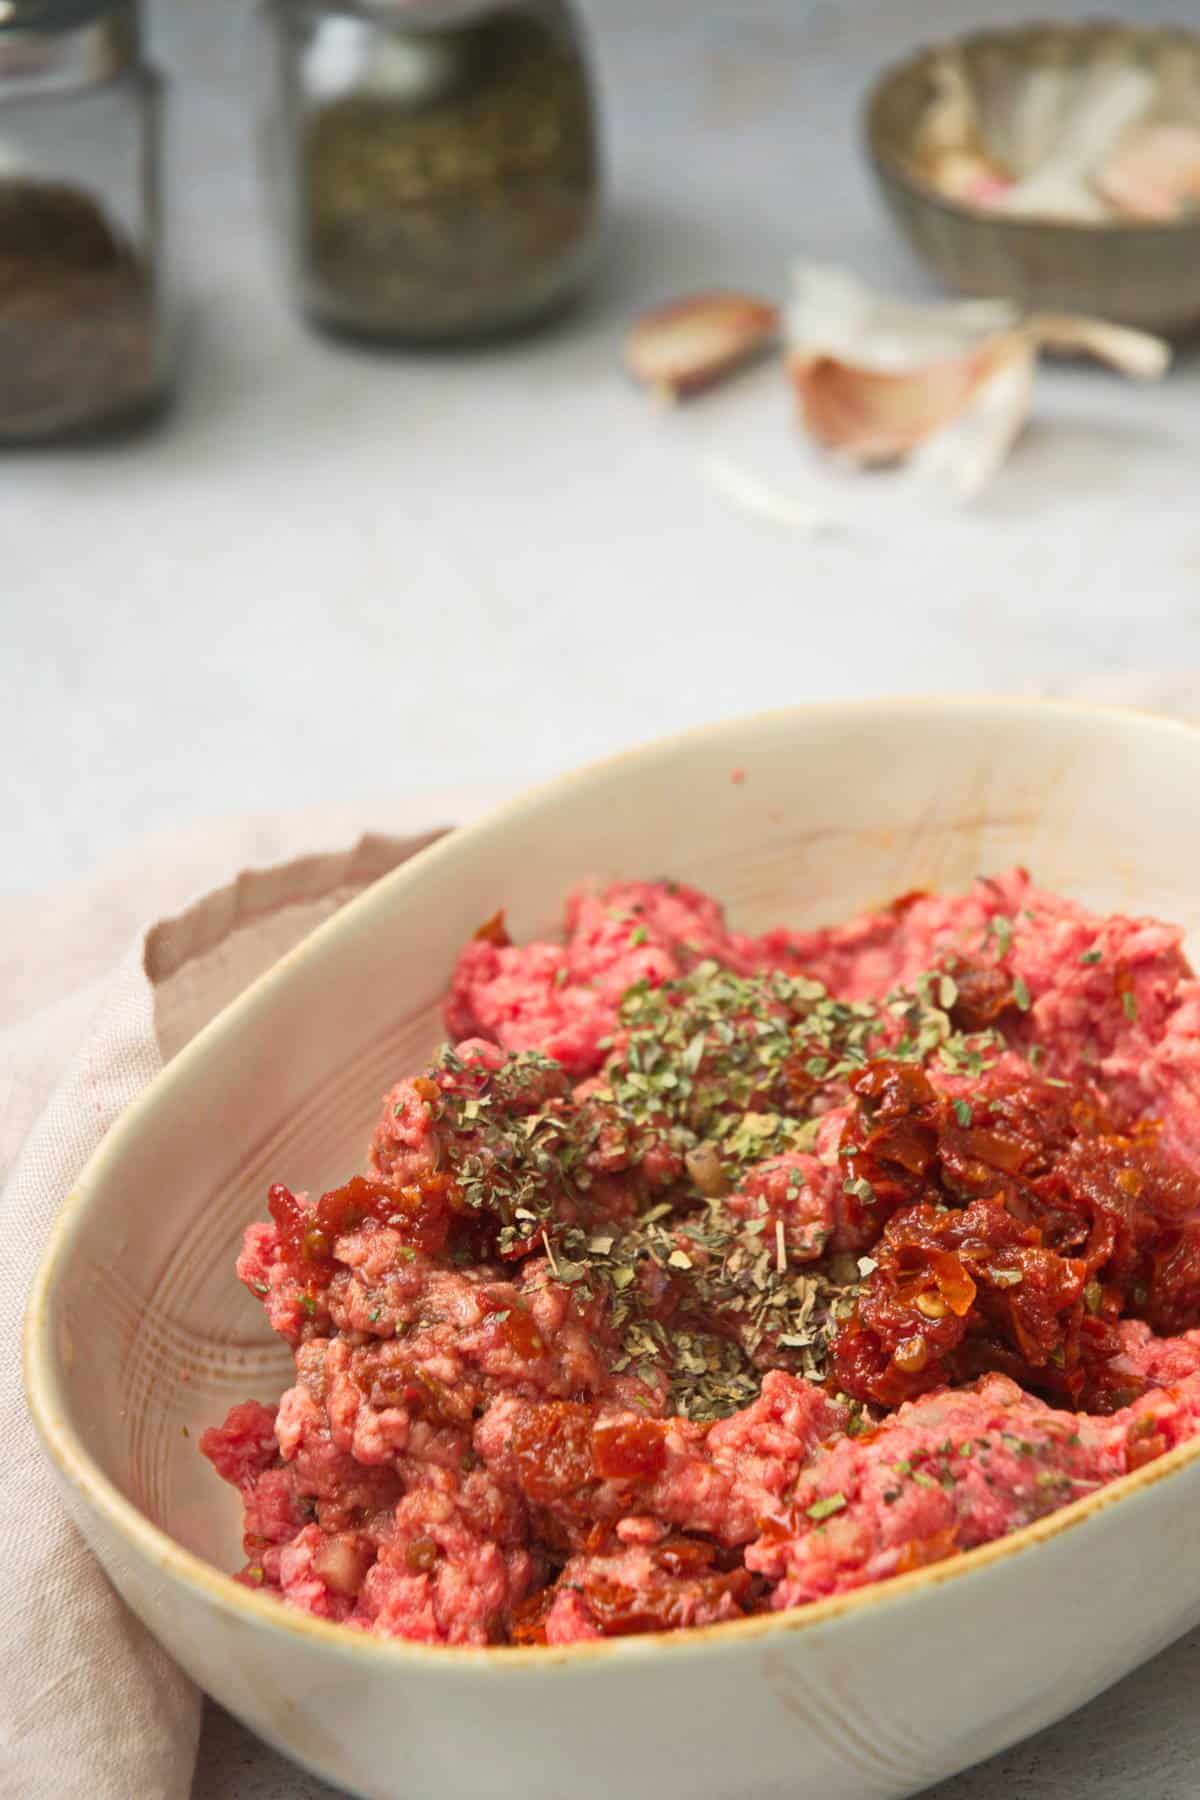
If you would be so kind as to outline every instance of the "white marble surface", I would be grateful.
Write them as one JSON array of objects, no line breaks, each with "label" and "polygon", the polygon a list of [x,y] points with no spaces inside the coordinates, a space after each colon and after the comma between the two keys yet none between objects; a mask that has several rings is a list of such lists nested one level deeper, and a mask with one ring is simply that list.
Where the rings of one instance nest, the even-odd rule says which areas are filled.
[{"label": "white marble surface", "polygon": [[[603,277],[579,314],[545,336],[468,355],[378,357],[316,340],[290,315],[272,267],[253,170],[245,0],[186,7],[159,0],[154,24],[161,58],[174,73],[175,226],[185,349],[177,411],[158,434],[115,448],[6,457],[0,482],[0,745],[6,797],[2,888],[23,889],[71,875],[152,828],[232,808],[357,801],[368,825],[374,795],[427,784],[535,777],[628,741],[712,716],[811,697],[888,691],[1020,686],[1140,665],[1200,665],[1200,526],[1193,501],[1200,426],[1200,369],[1182,365],[1161,390],[1133,390],[1089,371],[1052,369],[1041,383],[1037,422],[1010,468],[970,513],[909,508],[877,481],[839,497],[851,529],[814,538],[749,519],[704,485],[697,453],[745,437],[746,405],[762,405],[776,456],[787,432],[782,391],[769,383],[686,421],[659,418],[615,373],[615,345],[630,309],[691,285],[727,281],[779,291],[795,254],[845,261],[882,283],[921,292],[924,280],[882,219],[857,149],[854,100],[877,65],[913,42],[1001,8],[973,0],[726,0],[591,0],[611,143],[613,222]],[[1190,1800],[1197,1792],[1199,1636],[1176,1647],[1076,1719],[937,1791],[940,1799]],[[315,1800],[329,1794],[211,1710],[193,1800]]]},{"label": "white marble surface", "polygon": [[[616,372],[615,351],[629,309],[697,282],[741,281],[779,292],[797,252],[848,262],[879,281],[918,292],[923,279],[880,213],[858,149],[854,101],[881,60],[986,6],[984,0],[592,0],[614,171],[612,232],[605,272],[585,310],[552,334],[471,354],[383,357],[316,340],[289,313],[272,265],[253,171],[247,0],[157,5],[160,58],[174,73],[175,222],[185,333],[178,411],[160,433],[116,449],[6,456],[0,486],[0,747],[7,795],[3,886],[26,887],[71,874],[143,832],[200,812],[353,799],[412,784],[540,775],[622,743],[704,718],[822,695],[1010,684],[1140,660],[1200,662],[1200,525],[1193,502],[1200,437],[1200,371],[1193,362],[1159,389],[1135,389],[1092,371],[1053,369],[1043,379],[1036,426],[1011,466],[975,510],[945,516],[879,503],[890,478],[867,481],[845,499],[868,528],[815,539],[747,517],[705,486],[695,460],[742,404],[717,397],[684,421],[661,418]],[[779,443],[788,442],[783,385],[768,374],[763,404]]]}]

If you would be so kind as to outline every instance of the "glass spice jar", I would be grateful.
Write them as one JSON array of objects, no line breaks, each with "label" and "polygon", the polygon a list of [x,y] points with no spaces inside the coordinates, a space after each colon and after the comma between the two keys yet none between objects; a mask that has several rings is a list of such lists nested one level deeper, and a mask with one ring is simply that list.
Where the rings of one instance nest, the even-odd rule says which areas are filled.
[{"label": "glass spice jar", "polygon": [[153,410],[165,390],[166,362],[161,299],[159,191],[161,80],[143,60],[135,0],[0,0],[0,442],[23,443],[67,437],[127,424]]},{"label": "glass spice jar", "polygon": [[571,295],[587,274],[598,237],[601,177],[595,110],[583,41],[567,0],[358,0],[268,0],[276,72],[267,152],[300,307],[319,324],[368,336],[415,341],[457,340],[514,328],[552,310]]}]

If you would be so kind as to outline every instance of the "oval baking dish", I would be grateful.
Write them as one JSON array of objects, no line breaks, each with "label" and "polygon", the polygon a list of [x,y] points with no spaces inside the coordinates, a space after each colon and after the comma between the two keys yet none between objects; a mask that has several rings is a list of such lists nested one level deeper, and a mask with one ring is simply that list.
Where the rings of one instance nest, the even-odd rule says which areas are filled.
[{"label": "oval baking dish", "polygon": [[238,1562],[238,1504],[195,1450],[198,1432],[244,1394],[275,1398],[291,1364],[230,1272],[241,1233],[276,1178],[319,1190],[358,1163],[383,1087],[425,1057],[439,1037],[439,1003],[459,945],[502,904],[518,937],[553,932],[566,890],[580,879],[670,874],[722,897],[739,926],[814,925],[918,887],[961,888],[978,872],[1024,862],[1042,883],[1099,909],[1148,912],[1200,928],[1200,855],[1180,828],[1180,799],[1200,778],[1200,732],[1136,715],[1047,704],[929,700],[829,705],[728,722],[637,750],[560,780],[427,849],[328,922],[198,1035],[117,1123],[66,1200],[31,1294],[25,1341],[29,1402],[70,1511],[129,1604],[200,1684],[267,1738],[329,1780],[364,1796],[606,1796],[616,1789],[674,1800],[730,1800],[747,1792],[796,1800],[882,1800],[911,1793],[1063,1715],[1200,1619],[1200,1439],[1002,1541],[876,1587],[797,1610],[664,1637],[651,1635],[559,1649],[451,1650],[373,1639],[289,1610],[220,1573]]}]

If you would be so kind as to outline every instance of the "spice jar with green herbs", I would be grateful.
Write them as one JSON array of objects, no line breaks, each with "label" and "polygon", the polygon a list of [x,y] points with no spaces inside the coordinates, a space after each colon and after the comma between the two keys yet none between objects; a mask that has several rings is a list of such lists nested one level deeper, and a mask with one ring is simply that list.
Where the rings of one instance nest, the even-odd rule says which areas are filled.
[{"label": "spice jar with green herbs", "polygon": [[595,111],[584,46],[566,0],[341,0],[270,0],[277,78],[269,137],[274,196],[281,210],[300,305],[317,323],[376,337],[423,341],[470,338],[518,326],[553,310],[577,290],[592,263],[599,221],[600,177]]},{"label": "spice jar with green herbs", "polygon": [[0,442],[12,444],[52,440],[126,425],[153,412],[164,391],[167,363],[161,297],[158,163],[161,81],[142,58],[135,0],[3,0],[0,10]]}]

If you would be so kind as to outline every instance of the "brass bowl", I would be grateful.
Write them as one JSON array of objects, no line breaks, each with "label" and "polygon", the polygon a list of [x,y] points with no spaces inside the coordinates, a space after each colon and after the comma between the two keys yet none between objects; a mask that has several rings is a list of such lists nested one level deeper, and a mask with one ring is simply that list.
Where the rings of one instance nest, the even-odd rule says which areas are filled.
[{"label": "brass bowl", "polygon": [[1040,67],[1081,70],[1099,61],[1131,60],[1149,68],[1169,90],[1200,94],[1200,35],[1185,30],[1095,22],[1078,25],[1035,24],[974,34],[939,47],[929,47],[884,73],[867,98],[864,121],[868,151],[889,208],[907,239],[948,284],[972,296],[1008,297],[1029,310],[1086,313],[1179,339],[1200,332],[1200,217],[1166,223],[1138,221],[1071,222],[999,215],[947,196],[922,177],[913,160],[924,113],[939,93],[934,71],[951,54],[977,92]]}]

